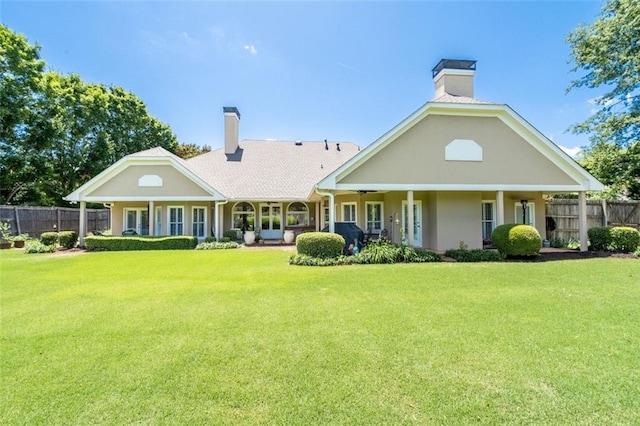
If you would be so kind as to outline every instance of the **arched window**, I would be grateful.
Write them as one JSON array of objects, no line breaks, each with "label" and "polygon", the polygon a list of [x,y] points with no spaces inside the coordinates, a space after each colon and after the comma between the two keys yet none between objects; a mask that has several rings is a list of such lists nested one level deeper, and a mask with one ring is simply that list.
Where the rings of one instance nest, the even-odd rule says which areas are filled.
[{"label": "arched window", "polygon": [[245,202],[240,202],[235,205],[233,209],[232,221],[233,221],[232,228],[242,230],[240,231],[254,230],[255,222],[255,210],[253,206],[249,203]]},{"label": "arched window", "polygon": [[287,211],[287,226],[297,226],[295,225],[304,226],[309,226],[309,214],[307,206],[301,202],[295,202],[290,204],[289,205]]}]

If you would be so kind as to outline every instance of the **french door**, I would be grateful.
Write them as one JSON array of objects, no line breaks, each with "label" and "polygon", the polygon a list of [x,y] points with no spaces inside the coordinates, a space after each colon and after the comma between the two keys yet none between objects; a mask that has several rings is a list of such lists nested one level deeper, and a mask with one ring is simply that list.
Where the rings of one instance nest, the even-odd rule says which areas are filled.
[{"label": "french door", "polygon": [[[422,247],[422,200],[414,200],[413,205],[413,230],[411,230],[413,233],[413,242],[414,246],[418,247]],[[403,228],[402,239],[408,243],[408,238],[407,238],[409,230],[407,229],[408,225],[408,205],[406,200],[403,200],[402,205],[403,210],[402,221],[402,230]]]},{"label": "french door", "polygon": [[263,239],[280,239],[283,237],[282,218],[282,204],[278,203],[260,203],[260,220],[261,228],[260,232]]},{"label": "french door", "polygon": [[128,230],[134,230],[137,234],[142,235],[149,235],[149,214],[147,208],[141,209],[131,209],[127,208],[125,211],[125,225],[123,231]]}]

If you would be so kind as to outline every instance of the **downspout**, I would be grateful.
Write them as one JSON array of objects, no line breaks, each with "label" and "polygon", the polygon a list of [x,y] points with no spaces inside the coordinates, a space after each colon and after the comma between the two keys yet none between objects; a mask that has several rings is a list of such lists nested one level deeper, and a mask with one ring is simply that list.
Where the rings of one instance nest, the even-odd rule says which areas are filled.
[{"label": "downspout", "polygon": [[332,192],[321,192],[316,186],[315,191],[316,193],[321,196],[329,197],[329,232],[334,234],[335,230],[335,226],[334,195]]},{"label": "downspout", "polygon": [[216,241],[220,241],[221,237],[222,239],[222,234],[220,230],[220,221],[219,206],[221,206],[226,204],[230,201],[227,199],[223,201],[216,201],[215,203],[214,214],[214,221],[215,227],[214,229],[215,233]]}]

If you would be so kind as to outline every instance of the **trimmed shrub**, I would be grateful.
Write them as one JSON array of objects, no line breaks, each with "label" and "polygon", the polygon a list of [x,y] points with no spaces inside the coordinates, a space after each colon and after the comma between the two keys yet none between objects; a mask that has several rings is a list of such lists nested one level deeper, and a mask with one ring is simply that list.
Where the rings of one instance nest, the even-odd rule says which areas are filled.
[{"label": "trimmed shrub", "polygon": [[536,256],[542,247],[542,240],[537,230],[532,226],[528,225],[508,224],[504,224],[495,228],[491,236],[491,240],[499,252],[507,256],[526,257]]},{"label": "trimmed shrub", "polygon": [[345,240],[341,235],[333,233],[319,232],[308,232],[299,235],[296,240],[296,247],[299,254],[307,255],[312,257],[323,258],[334,258],[340,256],[345,245]]},{"label": "trimmed shrub", "polygon": [[25,245],[24,251],[26,254],[41,253],[50,253],[55,252],[56,248],[54,245],[46,245],[41,242],[37,240],[28,240]]},{"label": "trimmed shrub", "polygon": [[207,250],[228,249],[235,249],[240,247],[239,243],[233,242],[205,242],[199,244],[194,248],[197,250]]},{"label": "trimmed shrub", "polygon": [[450,249],[445,252],[445,256],[455,259],[458,262],[489,262],[502,261],[505,259],[505,255],[499,252],[491,250],[475,249],[470,250],[460,249]]},{"label": "trimmed shrub", "polygon": [[210,236],[208,237],[206,237],[204,241],[206,243],[212,243],[217,241],[216,237]]},{"label": "trimmed shrub", "polygon": [[58,240],[59,244],[65,248],[70,249],[74,248],[78,241],[78,234],[74,231],[62,231],[58,233]]},{"label": "trimmed shrub", "polygon": [[588,230],[588,237],[590,244],[591,250],[609,250],[611,243],[611,232],[609,227],[593,227]]},{"label": "trimmed shrub", "polygon": [[59,241],[59,237],[57,232],[44,232],[46,233],[42,233],[40,237],[40,241],[45,245],[50,246],[48,245],[53,245],[55,246],[58,242]]},{"label": "trimmed shrub", "polygon": [[224,232],[223,235],[224,238],[228,238],[229,241],[236,241],[240,239],[239,232],[236,230],[231,229]]},{"label": "trimmed shrub", "polygon": [[611,240],[610,247],[611,251],[625,253],[635,252],[640,244],[640,234],[636,229],[629,227],[614,227],[610,229]]},{"label": "trimmed shrub", "polygon": [[226,243],[231,242],[233,241],[228,237],[223,237],[221,240],[222,243]]},{"label": "trimmed shrub", "polygon": [[198,241],[197,237],[189,236],[146,237],[117,237],[93,236],[85,238],[85,245],[88,250],[103,251],[118,251],[141,250],[187,250],[195,248]]},{"label": "trimmed shrub", "polygon": [[626,253],[634,252],[640,245],[640,234],[636,229],[629,227],[595,227],[588,230],[588,234],[591,250],[602,250]]}]

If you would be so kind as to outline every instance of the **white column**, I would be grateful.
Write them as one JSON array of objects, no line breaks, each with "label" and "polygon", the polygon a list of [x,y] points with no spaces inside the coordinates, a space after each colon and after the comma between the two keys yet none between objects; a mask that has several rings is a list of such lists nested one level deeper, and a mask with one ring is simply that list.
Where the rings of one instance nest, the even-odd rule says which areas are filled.
[{"label": "white column", "polygon": [[220,206],[219,202],[215,201],[214,212],[214,225],[215,237],[217,241],[220,241],[222,235],[221,234],[219,225],[220,219],[219,215],[220,217],[219,209],[220,211]]},{"label": "white column", "polygon": [[410,247],[414,247],[414,195],[412,189],[407,192],[407,225],[406,223],[407,228],[405,231],[407,234],[407,242]]},{"label": "white column", "polygon": [[579,227],[580,251],[584,252],[588,250],[587,219],[587,213],[586,192],[580,190],[578,200],[579,200],[578,205]]},{"label": "white column", "polygon": [[334,195],[333,193],[329,193],[329,232],[334,234],[335,230],[335,200]]},{"label": "white column", "polygon": [[149,214],[148,221],[148,227],[149,225],[148,235],[153,236],[155,228],[154,224],[155,218],[155,212],[154,201],[150,200],[149,203],[148,207],[149,211],[148,216]]},{"label": "white column", "polygon": [[85,247],[84,241],[86,234],[86,204],[85,200],[80,202],[79,223],[79,247]]},{"label": "white column", "polygon": [[496,192],[496,211],[497,209],[496,215],[497,213],[496,222],[496,226],[499,226],[504,224],[504,192],[500,190]]},{"label": "white column", "polygon": [[322,201],[321,200],[315,203],[315,231],[317,232],[321,230],[321,210],[322,212],[321,205]]}]

